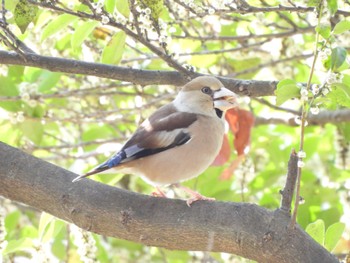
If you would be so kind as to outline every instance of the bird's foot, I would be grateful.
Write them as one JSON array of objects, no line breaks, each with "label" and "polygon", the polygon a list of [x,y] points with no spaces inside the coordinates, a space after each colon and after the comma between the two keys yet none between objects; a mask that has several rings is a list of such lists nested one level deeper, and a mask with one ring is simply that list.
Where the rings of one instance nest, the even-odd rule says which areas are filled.
[{"label": "bird's foot", "polygon": [[156,189],[153,193],[152,191],[152,196],[157,197],[162,197],[166,198],[167,197],[165,193],[158,187],[156,187]]},{"label": "bird's foot", "polygon": [[191,204],[194,202],[200,200],[213,201],[217,200],[215,198],[207,197],[206,197],[198,193],[195,194],[197,195],[195,195],[191,198],[186,200],[186,202],[187,206],[191,207]]},{"label": "bird's foot", "polygon": [[215,201],[215,198],[207,197],[204,196],[197,192],[186,187],[179,185],[175,185],[178,187],[182,189],[190,195],[192,196],[192,197],[186,200],[186,204],[190,207],[191,207],[191,204],[199,200],[214,201]]}]

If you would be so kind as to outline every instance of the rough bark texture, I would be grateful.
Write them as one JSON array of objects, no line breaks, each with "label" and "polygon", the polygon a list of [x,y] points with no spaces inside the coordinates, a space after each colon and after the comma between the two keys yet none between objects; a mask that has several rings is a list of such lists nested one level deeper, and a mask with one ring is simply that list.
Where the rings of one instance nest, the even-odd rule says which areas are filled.
[{"label": "rough bark texture", "polygon": [[147,245],[163,247],[170,249],[185,250],[218,251],[232,253],[261,262],[289,262],[338,262],[335,258],[298,227],[294,230],[288,230],[289,215],[281,210],[271,211],[253,204],[239,203],[198,201],[189,208],[184,201],[171,199],[159,198],[133,193],[86,179],[75,183],[70,183],[76,174],[36,158],[0,142],[0,195],[9,199],[23,203],[47,212],[57,217],[73,223],[87,230],[100,234],[129,240]]},{"label": "rough bark texture", "polygon": [[[129,82],[141,85],[170,85],[181,86],[188,82],[192,78],[200,75],[190,71],[188,77],[176,71],[164,71],[140,70],[123,67],[81,61],[69,59],[43,56],[31,53],[27,54],[22,54],[22,57],[14,52],[0,51],[0,64],[14,65],[18,65],[34,67],[45,69],[55,72],[71,73],[76,74],[80,74],[112,79]],[[273,95],[278,81],[266,81],[242,80],[218,77],[222,82],[226,88],[230,89],[238,94],[252,97]]]}]

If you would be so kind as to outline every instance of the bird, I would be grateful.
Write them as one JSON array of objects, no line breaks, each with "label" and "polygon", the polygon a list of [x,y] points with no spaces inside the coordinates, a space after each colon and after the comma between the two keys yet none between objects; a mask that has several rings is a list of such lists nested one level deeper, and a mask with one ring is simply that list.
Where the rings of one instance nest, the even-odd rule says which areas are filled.
[{"label": "bird", "polygon": [[167,197],[159,187],[173,185],[181,188],[192,196],[186,202],[188,206],[199,200],[215,200],[214,198],[206,197],[195,191],[180,185],[184,181],[198,176],[202,173],[213,163],[221,148],[225,130],[224,115],[227,110],[238,106],[238,95],[226,88],[215,76],[199,76],[190,81],[182,87],[173,101],[159,108],[148,118],[142,122],[135,132],[119,151],[114,154],[107,160],[89,172],[74,178],[73,183],[85,177],[110,170],[117,173],[132,174],[138,175],[148,183],[154,186],[156,190],[152,195]]}]

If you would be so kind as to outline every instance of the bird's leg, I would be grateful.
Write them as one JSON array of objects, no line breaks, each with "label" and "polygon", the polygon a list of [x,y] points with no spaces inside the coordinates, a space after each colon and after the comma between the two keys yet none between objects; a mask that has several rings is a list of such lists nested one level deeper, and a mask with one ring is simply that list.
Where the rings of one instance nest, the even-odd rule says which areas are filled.
[{"label": "bird's leg", "polygon": [[215,198],[206,197],[197,192],[179,184],[174,184],[174,186],[175,186],[182,189],[183,190],[187,193],[192,196],[192,197],[186,200],[186,204],[190,207],[193,202],[200,200],[215,201]]},{"label": "bird's leg", "polygon": [[166,194],[157,186],[155,187],[156,189],[153,193],[152,191],[152,196],[158,197],[162,197],[166,198]]}]

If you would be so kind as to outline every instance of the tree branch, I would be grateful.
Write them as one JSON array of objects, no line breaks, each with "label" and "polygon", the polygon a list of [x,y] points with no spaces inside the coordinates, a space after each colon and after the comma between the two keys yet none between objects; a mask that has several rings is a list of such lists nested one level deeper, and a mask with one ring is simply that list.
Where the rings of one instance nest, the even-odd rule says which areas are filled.
[{"label": "tree branch", "polygon": [[290,219],[281,210],[271,211],[253,204],[197,201],[190,209],[184,201],[147,196],[130,192],[89,180],[84,180],[78,183],[70,183],[76,175],[68,171],[22,152],[6,144],[0,143],[0,195],[17,202],[21,202],[47,212],[57,217],[73,223],[85,229],[100,234],[129,240],[147,245],[181,250],[219,251],[235,254],[261,262],[328,262],[338,262],[335,258],[298,227],[294,231],[287,228]]},{"label": "tree branch", "polygon": [[297,170],[298,166],[297,165],[298,161],[298,157],[294,149],[293,149],[291,155],[290,153],[290,158],[288,164],[288,169],[286,183],[284,188],[281,192],[282,197],[280,209],[286,212],[287,212],[289,216],[291,211],[291,206],[295,188],[295,185],[297,177]]},{"label": "tree branch", "polygon": [[247,35],[231,36],[219,36],[213,35],[207,36],[185,35],[184,36],[180,35],[177,35],[171,36],[175,39],[191,39],[205,41],[240,41],[252,39],[259,39],[263,38],[270,39],[284,38],[292,36],[298,34],[303,34],[314,31],[314,27],[310,26],[310,27],[301,28],[288,30],[283,32],[275,33],[270,33],[257,35],[251,34]]},{"label": "tree branch", "polygon": [[[316,115],[311,114],[308,114],[307,118],[308,126],[312,126],[315,125],[319,126],[324,125],[328,123],[332,123],[335,124],[345,122],[350,122],[350,109],[338,109],[340,110],[330,111],[325,110]],[[298,126],[301,124],[296,123],[295,118],[296,117],[276,118],[270,118],[256,117],[255,122],[255,126],[261,125],[274,124],[282,124],[292,126]]]},{"label": "tree branch", "polygon": [[[141,70],[90,62],[79,61],[71,59],[43,56],[35,54],[23,54],[25,59],[13,52],[1,51],[0,49],[0,64],[28,66],[40,68],[52,71],[53,72],[60,72],[74,74],[88,75],[130,82],[135,84],[144,85],[172,85],[181,86],[188,82],[188,79],[182,74],[176,71],[163,71]],[[273,95],[278,81],[266,81],[244,80],[233,79],[222,77],[218,77],[223,83],[225,87],[239,94],[252,97],[265,96]],[[196,73],[192,73],[191,79],[203,74]]]}]

